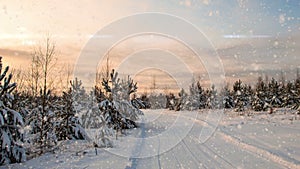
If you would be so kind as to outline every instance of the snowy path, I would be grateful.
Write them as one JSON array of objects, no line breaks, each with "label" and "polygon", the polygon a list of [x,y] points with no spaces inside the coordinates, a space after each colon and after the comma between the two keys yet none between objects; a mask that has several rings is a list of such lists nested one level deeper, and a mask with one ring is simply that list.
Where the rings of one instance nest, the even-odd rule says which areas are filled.
[{"label": "snowy path", "polygon": [[[205,143],[201,143],[199,139],[199,135],[204,126],[211,126],[206,120],[206,114],[203,110],[197,117],[191,112],[179,112],[160,110],[147,110],[145,113],[145,118],[141,123],[140,128],[128,131],[127,136],[120,137],[115,142],[115,147],[107,150],[99,149],[97,157],[93,148],[89,148],[83,153],[75,153],[79,150],[67,150],[57,154],[48,154],[38,158],[29,161],[23,164],[10,165],[9,168],[120,168],[125,169],[148,168],[219,168],[300,168],[300,120],[291,120],[295,115],[288,115],[284,114],[278,115],[258,115],[251,117],[225,115],[214,133]],[[81,149],[85,148],[86,144],[81,142],[77,144],[69,146],[77,149]]]}]

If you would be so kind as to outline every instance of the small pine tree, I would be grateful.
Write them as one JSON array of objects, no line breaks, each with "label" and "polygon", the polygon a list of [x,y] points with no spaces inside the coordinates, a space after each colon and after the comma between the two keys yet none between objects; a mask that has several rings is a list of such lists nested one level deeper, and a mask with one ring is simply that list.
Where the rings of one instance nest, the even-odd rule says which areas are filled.
[{"label": "small pine tree", "polygon": [[177,103],[175,107],[176,112],[177,111],[182,110],[188,110],[189,100],[188,95],[185,91],[184,89],[181,89],[179,93],[178,94],[179,98]]},{"label": "small pine tree", "polygon": [[287,84],[284,93],[285,91],[285,95],[283,101],[284,99],[284,103],[286,107],[290,107],[295,104],[295,101],[297,97],[297,90],[295,86],[292,82],[288,82]]},{"label": "small pine tree", "polygon": [[188,97],[189,101],[187,105],[187,109],[191,110],[195,110],[206,107],[205,106],[205,104],[206,100],[204,95],[204,91],[198,80],[198,82],[194,82],[190,87],[190,93]]},{"label": "small pine tree", "polygon": [[167,101],[167,96],[165,96],[165,95],[161,93],[157,94],[156,93],[152,93],[149,97],[149,102],[151,110],[152,109],[165,109],[167,105],[168,99]]},{"label": "small pine tree", "polygon": [[166,97],[167,103],[166,104],[166,108],[170,110],[175,110],[175,107],[177,100],[174,94],[173,93],[169,93]]},{"label": "small pine tree", "polygon": [[84,112],[82,113],[81,114],[81,119],[83,128],[88,129],[92,129],[92,130],[100,128],[106,125],[103,115],[99,108],[99,103],[106,99],[105,98],[104,94],[100,88],[96,86],[97,87],[93,88],[89,95],[87,96],[86,109],[82,110]]},{"label": "small pine tree", "polygon": [[63,92],[63,95],[61,101],[62,101],[61,105],[59,109],[56,113],[55,130],[58,140],[75,139],[87,139],[87,135],[84,129],[82,128],[81,123],[79,118],[76,114],[81,108],[79,104],[77,99],[80,97],[80,94],[84,95],[84,90],[82,94],[77,92],[81,91],[81,84],[76,78],[75,81],[71,82],[71,88],[67,91],[69,92]]},{"label": "small pine tree", "polygon": [[244,110],[244,100],[245,96],[244,95],[243,88],[241,80],[239,80],[235,82],[233,86],[234,97],[235,111],[238,111],[239,112]]},{"label": "small pine tree", "polygon": [[96,131],[95,138],[95,142],[97,146],[110,147],[112,146],[112,142],[110,141],[109,137],[115,134],[117,139],[118,130],[122,132],[123,129],[128,129],[138,127],[134,121],[138,119],[140,115],[144,114],[139,110],[138,101],[134,96],[132,100],[130,100],[130,96],[136,92],[137,86],[129,76],[126,80],[118,78],[118,73],[113,70],[108,77],[102,79],[102,85],[103,91],[97,86],[95,87],[93,92],[90,94],[89,99],[88,111],[82,116],[83,127],[92,129]]},{"label": "small pine tree", "polygon": [[234,106],[234,101],[232,95],[231,97],[231,92],[228,85],[227,85],[222,89],[221,94],[222,97],[223,95],[223,107],[227,109],[233,108]]},{"label": "small pine tree", "polygon": [[214,84],[213,86],[212,84],[211,89],[207,89],[206,92],[206,98],[207,96],[206,103],[206,108],[213,109],[219,108],[219,101],[218,94],[217,89],[216,91]]},{"label": "small pine tree", "polygon": [[297,74],[295,82],[295,92],[296,90],[295,94],[296,93],[294,104],[292,108],[298,111],[298,114],[300,114],[300,76],[299,69],[297,69]]},{"label": "small pine tree", "polygon": [[256,111],[266,111],[269,107],[267,94],[268,88],[264,81],[263,81],[261,77],[259,77],[258,80],[256,87],[255,93],[254,96],[252,103],[252,109]]},{"label": "small pine tree", "polygon": [[270,113],[274,112],[273,111],[273,107],[277,108],[280,107],[281,107],[282,103],[282,96],[281,92],[282,90],[280,86],[277,81],[276,81],[273,77],[269,83],[268,90],[269,88],[268,93],[268,102],[270,106]]},{"label": "small pine tree", "polygon": [[32,99],[32,105],[26,120],[26,128],[30,129],[26,139],[31,145],[31,149],[28,149],[28,153],[34,156],[42,154],[51,150],[57,143],[56,131],[55,130],[57,124],[55,111],[60,108],[57,108],[57,104],[53,104],[59,99],[51,95],[50,89],[44,96],[42,89],[40,92],[40,96],[37,96]]},{"label": "small pine tree", "polygon": [[9,74],[8,77],[6,76],[9,69],[9,67],[4,68],[6,69],[2,73],[2,57],[0,57],[0,143],[1,147],[0,156],[0,165],[11,163],[26,161],[25,148],[22,147],[23,136],[21,128],[23,125],[23,118],[20,113],[11,108],[12,106],[14,98],[11,92],[15,89],[16,85],[15,83],[11,83],[12,74]]}]

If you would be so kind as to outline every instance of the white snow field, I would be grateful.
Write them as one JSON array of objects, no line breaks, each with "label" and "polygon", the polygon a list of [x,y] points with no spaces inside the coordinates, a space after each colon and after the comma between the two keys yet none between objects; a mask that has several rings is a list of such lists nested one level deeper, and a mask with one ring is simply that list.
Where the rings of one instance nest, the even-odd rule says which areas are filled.
[{"label": "white snow field", "polygon": [[[274,113],[245,111],[242,115],[232,110],[225,110],[219,124],[217,123],[220,116],[209,116],[209,110],[200,110],[197,112],[178,112],[166,110],[144,110],[145,116],[139,123],[140,127],[136,129],[125,131],[127,135],[119,135],[118,140],[114,140],[114,147],[105,149],[101,148],[97,149],[97,156],[94,149],[88,141],[69,141],[61,142],[60,148],[53,153],[49,153],[28,161],[21,164],[11,164],[0,168],[93,168],[113,169],[160,168],[168,169],[183,168],[264,168],[300,168],[300,117],[293,111],[286,109],[277,109]],[[216,125],[216,130],[213,130]]]}]

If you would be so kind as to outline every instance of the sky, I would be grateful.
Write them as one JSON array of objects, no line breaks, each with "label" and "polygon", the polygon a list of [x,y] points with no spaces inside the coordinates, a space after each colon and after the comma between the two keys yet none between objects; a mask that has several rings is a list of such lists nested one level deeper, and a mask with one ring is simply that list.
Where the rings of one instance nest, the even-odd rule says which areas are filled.
[{"label": "sky", "polygon": [[[217,55],[223,67],[226,81],[231,83],[239,78],[248,83],[252,83],[259,75],[279,76],[280,72],[284,72],[288,78],[293,78],[300,64],[300,47],[299,43],[300,37],[300,0],[294,0],[172,0],[165,1],[145,0],[124,0],[120,1],[114,0],[107,1],[101,0],[93,0],[85,2],[79,1],[44,1],[30,0],[26,1],[8,0],[0,0],[0,54],[6,64],[17,69],[24,69],[30,64],[31,54],[35,47],[43,43],[46,36],[50,35],[52,40],[56,43],[57,49],[58,65],[76,65],[90,41],[105,28],[134,15],[146,13],[159,13],[174,17],[181,21],[197,28],[202,34],[201,36],[195,35],[195,39],[200,39],[201,44],[196,44],[196,48],[206,49],[212,52],[198,53],[199,58],[204,57],[204,61],[197,59],[197,54],[191,52],[190,46],[183,41],[176,39],[176,31],[172,37],[165,34],[142,34],[123,39],[110,49],[110,60],[115,68],[122,67],[122,63],[127,63],[127,67],[122,69],[124,74],[130,72],[143,87],[150,89],[154,79],[161,82],[160,88],[172,88],[182,82],[192,81],[190,76],[191,72],[194,79],[201,79],[204,84],[209,84],[214,75],[210,70],[211,65],[205,64],[205,59],[209,59],[210,55]],[[181,70],[182,76],[176,79],[168,66],[158,68],[162,71],[158,74],[154,64],[153,75],[150,67],[139,70],[132,69],[145,61],[140,58],[146,58],[152,50],[156,54],[151,62],[158,62],[159,58],[173,55],[176,61],[171,63]],[[132,21],[132,22],[110,30],[110,34],[102,34],[99,38],[110,44],[115,41],[114,37],[120,32],[129,32],[133,29],[137,31],[145,27],[144,23]],[[159,18],[153,17],[154,25],[163,32],[168,30]],[[84,78],[92,78],[93,72],[85,70],[79,74]],[[183,27],[179,32],[192,37],[189,29]],[[106,46],[99,41],[94,48],[100,48]],[[170,63],[170,57],[166,59],[159,63]],[[132,57],[140,57],[129,62],[125,60]],[[86,68],[97,69],[87,63]],[[188,69],[180,67],[181,61]],[[94,58],[94,62],[102,62]],[[135,70],[135,73],[128,70]]]}]

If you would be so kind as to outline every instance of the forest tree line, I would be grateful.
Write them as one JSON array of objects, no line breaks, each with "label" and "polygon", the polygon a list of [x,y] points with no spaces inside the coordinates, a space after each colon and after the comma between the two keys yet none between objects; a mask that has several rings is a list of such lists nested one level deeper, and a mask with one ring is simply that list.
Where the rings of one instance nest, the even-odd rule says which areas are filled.
[{"label": "forest tree line", "polygon": [[142,94],[140,98],[146,106],[148,108],[177,110],[175,111],[184,110],[211,109],[220,109],[218,108],[233,109],[239,112],[246,110],[263,111],[268,111],[272,113],[274,108],[284,108],[282,107],[291,108],[300,111],[300,75],[297,69],[297,74],[294,80],[278,82],[274,77],[269,81],[259,77],[254,87],[244,83],[240,80],[236,81],[232,86],[228,84],[218,91],[213,84],[210,88],[204,88],[199,81],[193,82],[189,87],[189,91],[183,90],[182,88],[178,94],[171,93],[147,94]]}]

